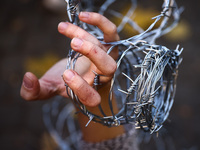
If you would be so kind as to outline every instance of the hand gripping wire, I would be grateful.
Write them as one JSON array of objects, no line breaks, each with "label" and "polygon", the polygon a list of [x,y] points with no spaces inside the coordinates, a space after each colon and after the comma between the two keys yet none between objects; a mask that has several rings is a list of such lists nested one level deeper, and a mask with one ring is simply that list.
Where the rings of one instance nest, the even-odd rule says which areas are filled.
[{"label": "hand gripping wire", "polygon": [[[130,13],[127,13],[125,17],[110,6],[117,0],[106,0],[100,9],[101,14],[107,12],[114,16],[122,19],[120,30],[127,24],[131,26],[134,30],[139,31],[139,34],[122,40],[108,43],[103,42],[102,33],[98,28],[78,21],[78,16],[82,2],[89,4],[87,0],[65,0],[67,3],[67,10],[69,21],[83,28],[88,32],[97,37],[98,40],[101,36],[101,43],[112,45],[108,52],[109,53],[117,46],[119,50],[119,56],[117,60],[117,69],[111,81],[111,85],[107,102],[110,107],[111,117],[104,113],[103,109],[100,104],[98,107],[102,115],[100,116],[89,111],[79,100],[75,93],[67,87],[68,94],[82,113],[89,117],[89,122],[85,125],[88,126],[91,121],[94,121],[110,127],[131,123],[132,124],[136,124],[136,128],[140,128],[151,133],[156,132],[160,129],[167,118],[170,110],[173,104],[176,86],[176,81],[178,73],[178,68],[182,60],[181,55],[183,49],[179,50],[179,46],[175,49],[170,49],[164,46],[155,43],[156,39],[172,30],[178,23],[182,9],[178,8],[175,0],[163,0],[163,5],[162,10],[154,19],[153,23],[145,30],[138,28],[138,25],[134,21],[130,19]],[[75,65],[78,59],[82,55],[70,49],[68,57],[67,69],[75,69]],[[93,88],[98,91],[98,86],[101,86],[100,79],[102,77],[93,70],[94,75]],[[114,113],[112,102],[112,95],[113,93],[117,94],[116,101],[119,111]],[[137,4],[137,0],[131,0],[131,4],[135,6],[129,11],[134,11]]]}]

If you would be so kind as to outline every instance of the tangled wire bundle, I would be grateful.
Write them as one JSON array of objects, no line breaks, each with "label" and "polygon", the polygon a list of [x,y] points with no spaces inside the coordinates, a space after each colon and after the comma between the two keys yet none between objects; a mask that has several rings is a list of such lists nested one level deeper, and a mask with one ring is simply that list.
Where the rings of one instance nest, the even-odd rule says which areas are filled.
[{"label": "tangled wire bundle", "polygon": [[[119,49],[119,57],[117,61],[117,70],[111,82],[110,93],[108,99],[108,105],[110,106],[111,116],[107,116],[99,105],[99,109],[102,114],[102,116],[97,115],[87,110],[86,106],[82,104],[72,90],[67,87],[68,95],[74,102],[76,106],[80,109],[82,113],[88,116],[89,120],[86,126],[92,121],[98,122],[107,126],[118,126],[124,124],[131,123],[136,125],[136,128],[144,129],[145,131],[156,132],[162,127],[162,125],[167,118],[170,110],[173,104],[176,87],[176,82],[178,71],[178,67],[181,61],[180,55],[183,49],[179,49],[179,45],[174,51],[164,46],[155,44],[156,39],[172,30],[178,22],[182,9],[177,7],[175,0],[164,0],[162,12],[157,16],[153,18],[154,22],[150,25],[148,29],[144,30],[137,25],[138,24],[129,18],[134,12],[137,5],[137,0],[131,0],[132,5],[127,14],[123,17],[121,22],[117,29],[120,33],[126,24],[131,25],[133,29],[138,31],[139,34],[123,40],[109,43],[103,42],[103,33],[96,27],[83,23],[78,20],[78,15],[82,4],[92,11],[93,7],[92,8],[93,1],[67,0],[67,9],[69,21],[81,27],[99,39],[104,44],[110,44],[111,46],[107,53],[109,54],[117,45]],[[108,9],[117,0],[106,0],[100,8],[98,13],[102,14],[106,11],[115,16],[121,18],[122,14],[114,10]],[[73,50],[69,50],[67,66],[67,69],[75,69],[75,66],[77,59],[83,55]],[[112,96],[113,92],[115,93],[119,109],[118,113],[114,113],[113,109]],[[94,80],[94,86],[98,85],[98,73]],[[161,20],[158,28],[154,28],[159,20]],[[119,82],[123,80],[123,83]]]}]

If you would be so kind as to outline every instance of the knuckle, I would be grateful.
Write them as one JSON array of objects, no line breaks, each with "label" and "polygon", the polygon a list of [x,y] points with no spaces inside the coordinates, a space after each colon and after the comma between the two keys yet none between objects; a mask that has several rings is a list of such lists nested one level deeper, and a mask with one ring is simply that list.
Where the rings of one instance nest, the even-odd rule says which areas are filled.
[{"label": "knuckle", "polygon": [[66,33],[66,35],[70,38],[76,37],[80,37],[81,33],[82,33],[82,29],[77,26],[72,25],[71,24],[69,28],[67,28]]},{"label": "knuckle", "polygon": [[117,70],[117,65],[115,61],[114,63],[110,64],[108,68],[105,73],[107,76],[113,76],[116,70]]},{"label": "knuckle", "polygon": [[111,34],[116,34],[117,32],[117,28],[115,24],[113,24],[111,25],[109,30]]},{"label": "knuckle", "polygon": [[87,33],[86,35],[85,32],[82,28],[76,26],[76,30],[74,31],[75,37],[76,37],[84,39],[87,37]]},{"label": "knuckle", "polygon": [[93,44],[91,44],[90,47],[85,55],[87,56],[92,55],[97,53],[97,49],[95,45]]},{"label": "knuckle", "polygon": [[21,91],[21,97],[26,100],[29,101],[37,99],[36,98],[36,96],[32,94],[28,93],[22,93]]},{"label": "knuckle", "polygon": [[[102,15],[98,13],[94,13],[95,16],[93,16],[97,19],[95,20],[101,20],[102,22],[103,16]],[[98,22],[97,21],[97,23],[98,23]]]},{"label": "knuckle", "polygon": [[79,84],[76,88],[76,93],[78,97],[79,97],[82,102],[86,102],[87,100],[91,98],[91,91],[85,84],[87,83],[83,83]]},{"label": "knuckle", "polygon": [[75,88],[76,92],[77,90],[77,95],[81,95],[82,96],[80,97],[85,96],[80,94],[80,93],[84,88],[84,83],[83,82],[79,84],[77,84],[77,86]]},{"label": "knuckle", "polygon": [[113,75],[117,69],[117,65],[116,62],[112,64],[110,68],[110,73]]},{"label": "knuckle", "polygon": [[97,16],[96,22],[97,20],[97,23],[102,25],[103,24],[104,25],[108,23],[108,19],[106,17],[99,14]]}]

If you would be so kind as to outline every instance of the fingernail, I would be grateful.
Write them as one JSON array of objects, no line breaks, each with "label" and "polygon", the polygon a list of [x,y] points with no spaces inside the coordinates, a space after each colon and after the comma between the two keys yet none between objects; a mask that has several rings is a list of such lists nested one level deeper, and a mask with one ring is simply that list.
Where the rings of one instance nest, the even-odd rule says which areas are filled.
[{"label": "fingernail", "polygon": [[66,70],[64,73],[63,77],[64,77],[65,82],[67,82],[71,81],[74,76],[75,76],[74,72],[73,72],[70,70]]},{"label": "fingernail", "polygon": [[77,38],[73,38],[72,43],[74,46],[78,48],[79,46],[80,48],[83,43],[83,41],[81,39]]},{"label": "fingernail", "polygon": [[29,78],[27,74],[24,76],[23,83],[24,87],[28,89],[34,88],[33,87],[33,83],[31,79]]},{"label": "fingernail", "polygon": [[58,27],[59,31],[64,32],[66,29],[68,25],[66,22],[63,22],[59,23]]},{"label": "fingernail", "polygon": [[85,18],[89,18],[89,13],[87,12],[81,12],[80,15],[80,17]]}]

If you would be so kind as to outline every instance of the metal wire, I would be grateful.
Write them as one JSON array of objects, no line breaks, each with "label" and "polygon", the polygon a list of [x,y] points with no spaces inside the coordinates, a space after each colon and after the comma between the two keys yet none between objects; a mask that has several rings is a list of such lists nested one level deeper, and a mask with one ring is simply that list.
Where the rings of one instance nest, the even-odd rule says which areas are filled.
[{"label": "metal wire", "polygon": [[[67,86],[68,95],[73,100],[75,104],[80,110],[84,114],[90,119],[86,125],[87,127],[91,121],[95,121],[107,126],[118,126],[124,124],[131,123],[136,125],[136,128],[140,128],[151,133],[156,132],[160,129],[167,118],[170,110],[173,104],[176,87],[176,81],[178,73],[178,67],[182,59],[181,59],[180,55],[183,49],[179,49],[178,45],[176,49],[172,50],[164,46],[155,44],[156,39],[172,30],[178,22],[181,13],[183,9],[177,7],[175,0],[164,0],[163,4],[163,8],[160,14],[154,17],[154,21],[145,31],[140,27],[130,18],[132,15],[137,5],[137,0],[130,0],[132,6],[127,13],[122,19],[118,27],[118,32],[121,32],[127,22],[133,29],[137,30],[139,34],[123,40],[107,43],[103,42],[103,33],[96,27],[78,21],[78,15],[80,11],[81,3],[87,3],[87,1],[80,1],[66,0],[68,16],[70,22],[75,24],[86,30],[100,40],[104,44],[110,44],[111,48],[107,51],[108,55],[117,45],[119,48],[119,57],[117,61],[117,66],[118,68],[113,78],[108,99],[108,104],[112,113],[112,116],[107,116],[99,105],[99,109],[102,113],[103,117],[97,115],[87,110],[85,106],[80,102],[78,98],[71,89]],[[116,2],[116,0],[106,0],[99,9],[99,13],[103,15],[106,11],[113,15],[119,17],[124,16],[117,11],[109,9],[112,4]],[[76,60],[82,55],[72,50],[69,50],[67,66],[66,69],[75,69]],[[119,112],[115,114],[113,110],[112,97],[113,91],[118,96],[117,101],[119,108]],[[95,73],[94,88],[99,82],[99,75]],[[118,79],[121,77],[126,81],[126,85],[122,85]],[[161,21],[156,29],[155,25],[159,23],[157,22]]]},{"label": "metal wire", "polygon": [[43,107],[43,118],[45,125],[47,128],[47,129],[54,140],[58,145],[61,150],[71,150],[72,148],[76,149],[80,149],[79,144],[77,144],[81,137],[81,133],[76,126],[77,122],[74,118],[74,107],[72,103],[66,104],[66,101],[61,97],[59,96],[58,95],[52,103],[45,104]]}]

